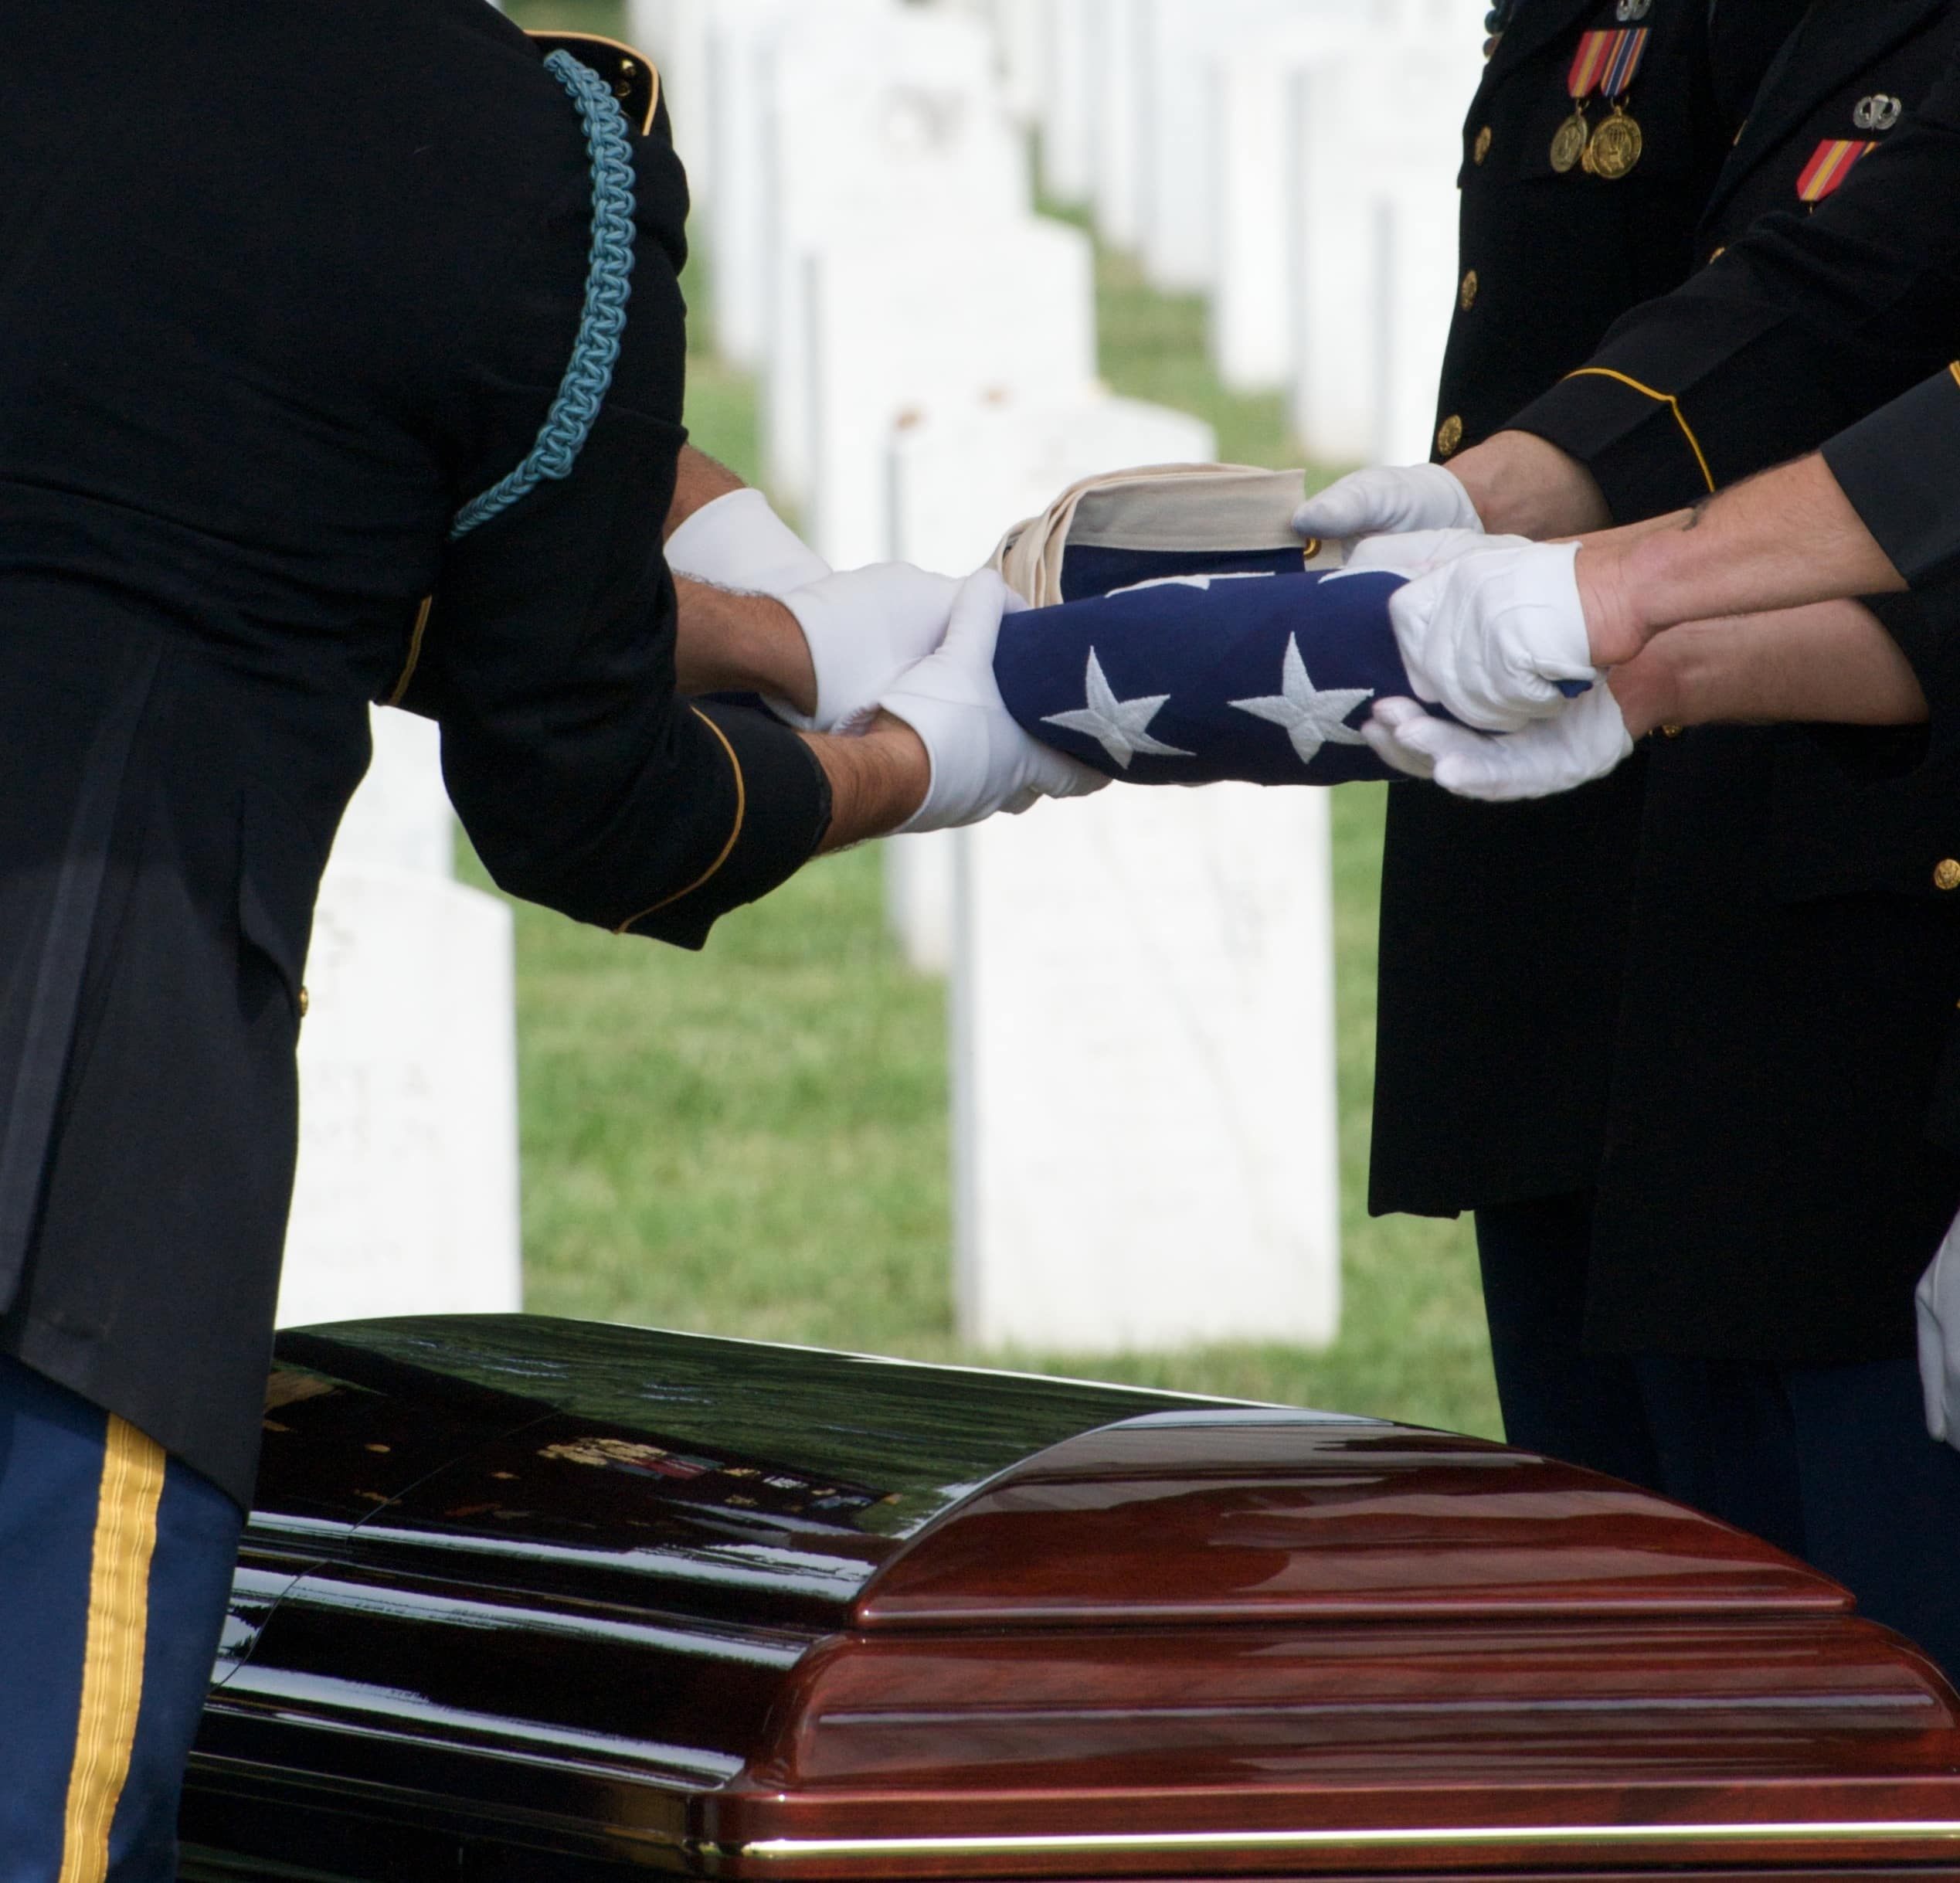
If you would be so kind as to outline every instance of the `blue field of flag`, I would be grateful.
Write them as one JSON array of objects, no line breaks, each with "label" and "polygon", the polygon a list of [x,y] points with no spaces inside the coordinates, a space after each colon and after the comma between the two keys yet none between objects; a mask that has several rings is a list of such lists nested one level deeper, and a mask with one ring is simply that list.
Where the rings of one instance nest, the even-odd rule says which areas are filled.
[{"label": "blue field of flag", "polygon": [[[1032,736],[1112,777],[1138,783],[1194,784],[1223,780],[1321,786],[1399,776],[1376,758],[1358,732],[1377,698],[1411,694],[1387,605],[1404,579],[1387,572],[1301,573],[1295,551],[1291,573],[1246,568],[1154,574],[1134,585],[1008,617],[1001,627],[994,671],[1009,712]],[[1136,574],[1150,560],[1140,556],[1097,575]]]}]

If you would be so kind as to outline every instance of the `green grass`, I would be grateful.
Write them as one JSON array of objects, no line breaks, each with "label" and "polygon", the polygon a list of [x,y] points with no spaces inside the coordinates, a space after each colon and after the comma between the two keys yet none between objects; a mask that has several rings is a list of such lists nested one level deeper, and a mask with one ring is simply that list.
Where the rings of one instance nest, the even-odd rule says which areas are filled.
[{"label": "green grass", "polygon": [[[817,863],[768,901],[724,921],[701,957],[613,939],[528,907],[518,909],[525,1241],[529,1304],[535,1310],[943,1358],[963,1358],[951,1326],[945,1008],[941,986],[908,974],[884,934],[878,856],[870,849]],[[1313,1404],[1495,1434],[1498,1423],[1467,1225],[1365,1216],[1382,789],[1341,790],[1333,801],[1345,1310],[1341,1338],[1326,1353],[1252,1344],[1133,1358],[1011,1354],[1003,1361],[1174,1388]],[[1206,364],[1201,302],[1152,293],[1129,258],[1104,250],[1097,264],[1102,373],[1116,390],[1197,411],[1215,426],[1223,457],[1279,465],[1292,460],[1282,400],[1225,396]],[[692,266],[686,285],[695,314],[688,417],[698,442],[747,477],[758,468],[753,386],[714,359],[708,342],[707,283]],[[617,33],[618,11],[606,0],[513,6],[521,22]]]}]

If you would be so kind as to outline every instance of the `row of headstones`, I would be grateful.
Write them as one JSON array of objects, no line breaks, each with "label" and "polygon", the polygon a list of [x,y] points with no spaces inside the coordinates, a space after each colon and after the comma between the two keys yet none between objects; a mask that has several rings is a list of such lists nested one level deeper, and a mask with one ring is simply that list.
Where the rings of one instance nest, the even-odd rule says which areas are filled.
[{"label": "row of headstones", "polygon": [[[1218,787],[1203,792],[1108,792],[1089,802],[886,847],[893,923],[915,967],[951,974],[956,1258],[961,1331],[980,1344],[1095,1351],[1235,1338],[1326,1341],[1337,1326],[1339,1260],[1327,811],[1321,795]],[[1096,384],[1092,250],[1079,229],[1033,214],[1026,124],[1031,53],[1012,56],[1001,28],[1051,39],[1058,18],[1046,5],[1000,17],[866,0],[636,0],[632,29],[658,61],[712,279],[717,344],[759,379],[768,481],[801,511],[814,545],[838,566],[891,556],[956,573],[984,561],[1003,531],[1080,478],[1140,464],[1209,461],[1210,429],[1187,415],[1110,396]]]},{"label": "row of headstones", "polygon": [[1018,97],[1041,128],[1045,185],[1057,199],[1088,207],[1108,240],[1136,253],[1153,286],[1207,297],[1211,362],[1225,385],[1241,393],[1286,389],[1294,433],[1316,461],[1400,461],[1428,455],[1436,372],[1456,297],[1456,181],[1463,158],[1460,122],[1480,69],[1485,0],[963,0],[966,12],[991,17]]},{"label": "row of headstones", "polygon": [[[1207,297],[1212,362],[1234,390],[1288,389],[1295,433],[1315,461],[1400,461],[1428,454],[1436,370],[1456,295],[1455,223],[1462,113],[1479,71],[1484,0],[951,0],[931,10],[870,0],[632,0],[634,25],[653,42],[682,107],[674,121],[716,266],[717,316],[724,351],[763,379],[769,474],[781,493],[805,505],[817,542],[857,555],[872,478],[838,484],[820,448],[836,423],[810,380],[806,294],[854,308],[872,294],[898,310],[920,299],[935,309],[949,356],[971,330],[985,337],[1004,277],[1009,311],[1050,313],[1076,298],[1061,230],[1029,245],[1003,239],[1001,224],[1026,223],[1025,126],[1039,129],[1042,182],[1051,198],[1087,210],[1106,240],[1136,255],[1153,286]],[[1014,358],[989,380],[989,348],[964,350],[971,391],[1051,386],[1080,370],[1076,331],[1049,318],[1050,349],[1038,359]],[[893,256],[876,233],[893,216],[914,225],[910,256]],[[991,277],[962,252],[980,246],[1000,258]]]}]

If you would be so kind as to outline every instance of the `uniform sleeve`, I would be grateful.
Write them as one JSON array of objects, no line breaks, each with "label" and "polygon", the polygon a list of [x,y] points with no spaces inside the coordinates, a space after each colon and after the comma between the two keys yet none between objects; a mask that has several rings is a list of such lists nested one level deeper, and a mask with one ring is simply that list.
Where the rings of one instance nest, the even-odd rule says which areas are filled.
[{"label": "uniform sleeve", "polygon": [[[661,126],[636,145],[637,233],[626,327],[611,387],[569,478],[543,481],[511,508],[451,545],[397,694],[400,703],[440,721],[445,777],[460,820],[493,878],[509,892],[600,926],[698,948],[719,916],[774,889],[814,854],[830,821],[829,786],[809,746],[766,714],[675,698],[676,597],[660,545],[681,445],[685,316],[678,284],[685,189]],[[511,294],[487,314],[457,402],[457,506],[519,464],[530,450],[572,350],[583,291],[590,214],[582,144],[568,104],[566,186],[535,246],[510,257]]]},{"label": "uniform sleeve", "polygon": [[1590,467],[1616,519],[1625,522],[1679,507],[1744,475],[1810,450],[1950,359],[1960,327],[1960,64],[1954,65],[1927,99],[1814,214],[1778,213],[1764,218],[1685,286],[1622,317],[1588,363],[1515,415],[1510,426],[1546,437]]},{"label": "uniform sleeve", "polygon": [[1822,448],[1825,461],[1867,527],[1907,583],[1917,589],[1960,578],[1960,365],[1951,365],[1827,442]]}]

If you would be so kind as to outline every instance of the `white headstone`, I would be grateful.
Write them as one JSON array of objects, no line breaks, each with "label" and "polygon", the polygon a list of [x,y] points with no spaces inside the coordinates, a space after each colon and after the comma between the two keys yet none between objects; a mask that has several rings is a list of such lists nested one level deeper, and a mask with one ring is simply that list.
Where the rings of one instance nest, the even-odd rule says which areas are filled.
[{"label": "white headstone", "polygon": [[982,1345],[1096,1354],[1237,1340],[1324,1344],[1337,1333],[1340,1283],[1327,802],[1323,792],[1225,786],[1189,790],[1115,787],[1087,800],[1047,805],[966,831],[960,853],[960,916],[953,1004],[956,1291],[962,1336]]},{"label": "white headstone", "polygon": [[396,868],[447,878],[454,872],[455,821],[441,775],[439,729],[433,722],[403,711],[376,709],[370,712],[373,754],[367,773],[348,807],[336,838],[332,861],[336,867]]},{"label": "white headstone", "polygon": [[1371,461],[1384,464],[1420,462],[1431,455],[1437,423],[1437,388],[1458,293],[1459,218],[1456,197],[1425,189],[1384,196],[1377,205],[1379,247],[1382,256],[1384,369]]},{"label": "white headstone", "polygon": [[956,868],[961,832],[946,831],[892,835],[881,845],[886,923],[906,964],[915,973],[943,977],[952,971],[955,950]]},{"label": "white headstone", "polygon": [[717,350],[732,362],[754,370],[763,363],[768,336],[769,217],[768,52],[797,0],[712,0],[706,22],[707,117],[712,185],[705,221],[712,272]]},{"label": "white headstone", "polygon": [[1206,81],[1209,64],[1228,50],[1256,56],[1276,32],[1313,25],[1343,29],[1360,8],[1357,0],[1143,0],[1140,76],[1140,254],[1151,284],[1167,292],[1201,292],[1213,286],[1216,259],[1215,231],[1220,183],[1216,168],[1215,94]]},{"label": "white headstone", "polygon": [[1059,202],[1075,206],[1089,202],[1094,190],[1096,141],[1097,65],[1093,34],[1098,0],[1044,0],[1042,12],[1049,43],[1041,93],[1042,182],[1048,192]]},{"label": "white headstone", "polygon": [[1029,219],[989,226],[919,227],[900,241],[883,225],[826,243],[808,255],[807,284],[811,395],[810,542],[835,567],[851,567],[888,556],[893,544],[888,447],[895,424],[987,399],[1068,397],[1090,385],[1095,373],[1094,304],[1091,247],[1080,231],[1055,222]]},{"label": "white headstone", "polygon": [[[1296,79],[1293,228],[1297,328],[1293,412],[1296,432],[1309,453],[1324,462],[1381,461],[1407,438],[1398,416],[1411,402],[1399,389],[1424,378],[1432,399],[1454,280],[1456,241],[1448,233],[1427,257],[1412,256],[1403,231],[1419,229],[1432,238],[1455,216],[1462,118],[1481,66],[1473,41],[1357,46],[1302,67]],[[1413,325],[1397,313],[1404,303],[1415,309]],[[1396,99],[1392,113],[1380,109],[1381,99]]]},{"label": "white headstone", "polygon": [[900,249],[913,229],[938,224],[985,226],[1023,215],[1031,197],[1025,138],[1008,114],[994,70],[994,50],[984,25],[975,19],[903,9],[811,15],[777,36],[771,51],[767,122],[770,144],[766,211],[768,342],[762,390],[763,437],[769,481],[779,495],[800,505],[810,492],[810,393],[803,263],[808,253],[841,233],[878,227]]},{"label": "white headstone", "polygon": [[1141,241],[1146,141],[1145,76],[1148,0],[1091,0],[1089,54],[1094,83],[1092,183],[1095,220],[1106,241],[1121,250],[1134,250]]},{"label": "white headstone", "polygon": [[1150,464],[1208,463],[1216,457],[1216,437],[1208,423],[1191,415],[1150,403],[1098,393],[1068,399],[1004,397],[911,415],[895,429],[890,442],[895,556],[946,573],[965,574],[987,560],[1008,529],[1045,509],[1061,492],[1085,478]]},{"label": "white headstone", "polygon": [[713,194],[708,39],[708,17],[714,0],[627,0],[627,39],[654,62],[659,73],[676,149],[688,175],[692,215],[701,219]]},{"label": "white headstone", "polygon": [[515,1310],[521,1302],[512,929],[503,902],[453,881],[455,826],[440,775],[438,734],[433,724],[400,711],[373,714],[374,759],[344,818],[320,892],[307,971],[309,1004],[300,1041],[300,1151],[279,1307],[281,1325],[398,1313]]},{"label": "white headstone", "polygon": [[403,870],[335,866],[322,883],[307,970],[310,1008],[300,1041],[300,1155],[278,1309],[280,1325],[406,1313],[512,1311],[521,1305],[512,949],[510,912],[501,902],[440,877]]},{"label": "white headstone", "polygon": [[1209,117],[1214,196],[1212,278],[1208,324],[1208,348],[1214,369],[1227,388],[1242,394],[1284,387],[1292,379],[1296,337],[1293,294],[1293,115],[1297,63],[1313,56],[1306,46],[1283,50],[1270,44],[1213,61],[1206,76],[1212,105]]},{"label": "white headstone", "polygon": [[1010,109],[1023,124],[1034,124],[1041,119],[1054,31],[1051,19],[1055,0],[994,0],[993,13],[1002,77]]},{"label": "white headstone", "polygon": [[[962,575],[983,564],[1008,528],[1044,510],[1060,492],[1084,478],[1146,464],[1210,462],[1216,454],[1211,427],[1191,416],[1146,403],[1101,396],[1062,402],[1001,401],[919,417],[895,431],[892,448],[895,556],[930,569]],[[920,973],[949,973],[954,950],[954,871],[960,832],[938,832],[888,839],[885,851],[887,919],[909,965]]]}]

